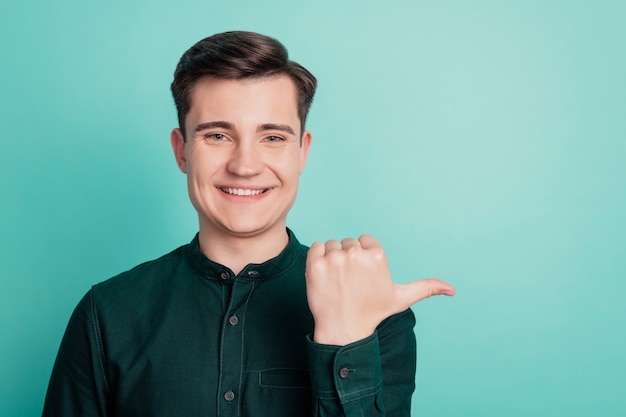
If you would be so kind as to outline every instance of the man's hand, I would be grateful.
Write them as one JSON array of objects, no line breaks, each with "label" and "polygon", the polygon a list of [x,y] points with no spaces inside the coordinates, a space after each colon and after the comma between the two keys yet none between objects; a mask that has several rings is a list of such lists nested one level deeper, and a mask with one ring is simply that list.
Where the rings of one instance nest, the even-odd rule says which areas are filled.
[{"label": "man's hand", "polygon": [[418,301],[434,295],[454,295],[455,291],[452,286],[438,279],[426,279],[406,284],[394,284],[391,279],[384,250],[374,236],[362,235],[359,239],[347,238],[341,241],[331,240],[326,243],[316,242],[312,245],[308,253],[306,267],[307,296],[310,309],[314,317],[315,327],[313,338],[316,343],[336,345],[345,345],[365,338],[373,334],[377,326],[387,317],[405,310]]}]

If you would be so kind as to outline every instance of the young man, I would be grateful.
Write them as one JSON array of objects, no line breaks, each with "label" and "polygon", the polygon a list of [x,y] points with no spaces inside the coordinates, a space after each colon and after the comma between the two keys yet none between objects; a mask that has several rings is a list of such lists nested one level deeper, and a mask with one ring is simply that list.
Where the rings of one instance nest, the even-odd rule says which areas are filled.
[{"label": "young man", "polygon": [[289,60],[285,48],[276,40],[251,32],[227,32],[201,40],[183,55],[175,72],[172,88],[180,125],[170,134],[177,165],[187,177],[188,192],[199,219],[199,232],[191,243],[91,288],[73,313],[57,357],[44,406],[43,416],[344,416],[409,416],[415,373],[414,317],[409,307],[418,300],[437,294],[454,295],[453,287],[434,278],[400,286],[391,281],[382,248],[372,236],[313,244],[308,250],[286,226],[286,216],[295,199],[300,175],[305,165],[312,136],[303,126],[316,88],[316,79],[303,67]]}]

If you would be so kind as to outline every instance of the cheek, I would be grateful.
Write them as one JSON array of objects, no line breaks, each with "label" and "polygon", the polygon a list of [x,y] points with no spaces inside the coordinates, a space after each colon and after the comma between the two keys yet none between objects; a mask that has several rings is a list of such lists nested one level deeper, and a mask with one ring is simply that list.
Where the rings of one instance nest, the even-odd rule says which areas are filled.
[{"label": "cheek", "polygon": [[304,166],[301,159],[302,155],[299,148],[292,151],[281,160],[280,168],[283,175],[293,181],[294,179],[297,180]]},{"label": "cheek", "polygon": [[290,183],[290,185],[294,187],[294,188],[298,186],[301,172],[300,165],[298,164],[293,164],[293,165],[289,167],[289,169],[286,179],[285,177],[285,181]]},{"label": "cheek", "polygon": [[281,182],[286,183],[293,183],[297,181],[300,173],[300,165],[297,160],[290,159],[292,160],[285,160],[278,163],[273,164],[270,168],[274,173],[274,174],[280,178]]},{"label": "cheek", "polygon": [[188,166],[188,173],[194,176],[205,178],[207,174],[213,173],[217,171],[220,165],[219,156],[214,153],[208,156],[206,152],[196,152],[188,156],[187,162]]}]

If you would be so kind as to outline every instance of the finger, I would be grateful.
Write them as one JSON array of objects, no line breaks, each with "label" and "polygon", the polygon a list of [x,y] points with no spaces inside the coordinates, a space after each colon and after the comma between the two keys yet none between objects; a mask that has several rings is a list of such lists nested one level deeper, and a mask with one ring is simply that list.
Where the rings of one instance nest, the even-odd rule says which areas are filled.
[{"label": "finger", "polygon": [[325,247],[324,243],[317,241],[315,241],[308,250],[307,259],[318,257],[322,257],[324,255],[325,251]]},{"label": "finger", "polygon": [[325,253],[328,253],[335,250],[341,250],[342,248],[341,244],[339,241],[335,240],[330,240],[326,242],[325,247]]},{"label": "finger", "polygon": [[361,246],[360,242],[356,239],[354,238],[346,238],[341,241],[341,245],[344,250],[346,250],[352,247],[356,247],[360,248]]},{"label": "finger", "polygon": [[358,240],[359,240],[361,246],[365,249],[378,248],[382,247],[382,246],[379,241],[372,236],[370,235],[365,234],[360,236]]},{"label": "finger", "polygon": [[435,295],[444,295],[451,296],[455,295],[455,290],[453,286],[443,281],[434,278],[430,278],[406,284],[398,284],[397,287],[402,304],[407,308],[411,305],[417,302]]}]

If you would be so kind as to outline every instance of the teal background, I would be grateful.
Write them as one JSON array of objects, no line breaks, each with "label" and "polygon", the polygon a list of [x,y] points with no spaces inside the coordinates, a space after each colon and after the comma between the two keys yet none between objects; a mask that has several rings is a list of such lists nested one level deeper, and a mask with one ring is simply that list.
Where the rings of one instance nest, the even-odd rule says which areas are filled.
[{"label": "teal background", "polygon": [[455,284],[458,294],[454,299],[435,298],[416,305],[419,362],[413,414],[424,416],[626,416],[626,311],[623,300],[626,282],[626,3],[619,1],[393,1],[367,4],[361,1],[269,2],[147,1],[3,1],[0,18],[0,132],[2,136],[0,190],[0,416],[38,416],[54,358],[70,313],[90,285],[188,242],[196,231],[196,218],[170,150],[168,133],[177,121],[168,88],[176,62],[184,50],[200,38],[224,30],[247,29],[275,36],[319,78],[320,85],[308,125],[315,138],[290,224],[304,243],[371,232],[386,247],[393,275],[399,283],[434,275]]}]

